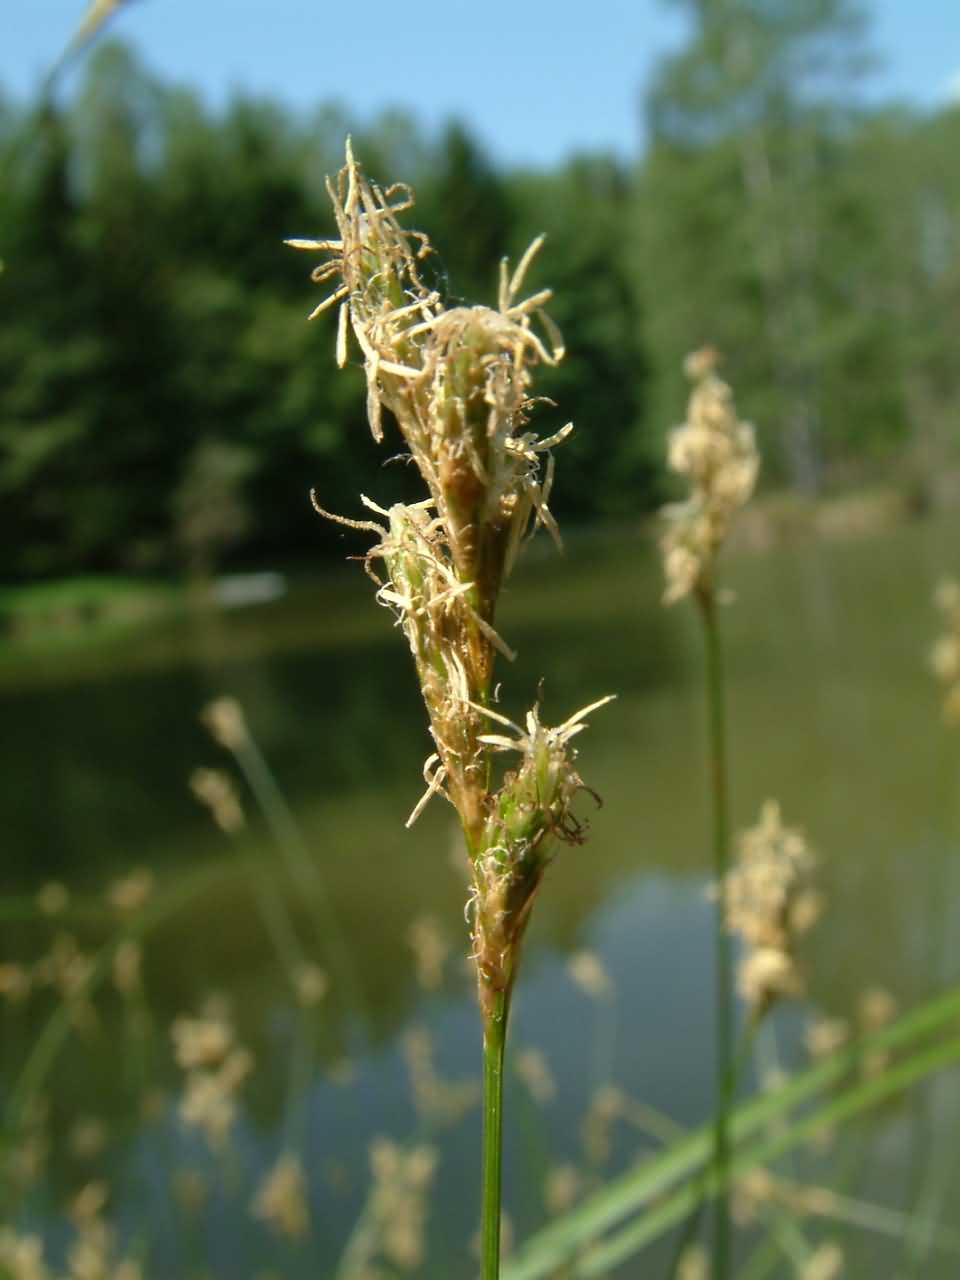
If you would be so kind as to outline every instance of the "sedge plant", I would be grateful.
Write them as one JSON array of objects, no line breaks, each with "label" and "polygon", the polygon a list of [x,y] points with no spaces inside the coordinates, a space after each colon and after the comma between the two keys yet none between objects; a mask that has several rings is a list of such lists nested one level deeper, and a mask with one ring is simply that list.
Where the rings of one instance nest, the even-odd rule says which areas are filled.
[{"label": "sedge plant", "polygon": [[727,927],[729,915],[726,899],[730,867],[730,826],[723,656],[718,610],[722,597],[718,581],[718,558],[737,511],[747,502],[755,486],[760,463],[752,426],[739,420],[730,387],[717,375],[718,352],[708,346],[687,356],[684,369],[693,384],[685,422],[671,431],[668,443],[668,466],[689,481],[689,496],[663,510],[668,525],[661,542],[666,582],[664,601],[667,605],[689,596],[695,601],[704,636],[713,836],[713,873],[716,891],[715,930],[716,1015],[714,1169],[720,1187],[715,1206],[713,1255],[715,1280],[726,1280],[730,1273],[730,1220],[725,1178],[730,1158],[729,1115],[733,1102],[736,1069],[733,1043],[735,1006],[731,941]]},{"label": "sedge plant", "polygon": [[[499,1276],[503,1070],[507,1023],[523,938],[545,869],[560,843],[581,843],[585,829],[572,808],[582,785],[572,741],[604,698],[580,710],[558,727],[547,727],[535,705],[518,726],[495,708],[495,658],[514,656],[496,629],[497,600],[525,539],[541,524],[560,541],[548,504],[553,474],[552,450],[570,435],[571,424],[542,440],[529,430],[534,370],[562,359],[562,338],[544,310],[549,289],[521,298],[524,279],[543,238],[534,241],[513,272],[501,263],[498,307],[451,306],[423,281],[422,262],[433,251],[426,236],[403,228],[397,218],[413,206],[412,192],[401,184],[382,189],[365,177],[348,144],[345,166],[328,186],[340,235],[334,239],[289,241],[293,247],[326,255],[311,277],[332,289],[310,318],[338,305],[337,361],[345,365],[351,330],[364,358],[369,425],[377,442],[383,439],[385,411],[393,417],[427,490],[421,501],[384,508],[360,495],[374,519],[353,520],[331,514],[313,497],[319,513],[378,538],[365,557],[380,603],[394,612],[411,649],[435,748],[424,765],[425,792],[407,822],[410,826],[433,795],[451,802],[462,828],[471,880],[468,910],[483,1026],[484,1110],[481,1246],[483,1280]],[[501,774],[494,765],[499,752],[516,757],[513,766]]]}]

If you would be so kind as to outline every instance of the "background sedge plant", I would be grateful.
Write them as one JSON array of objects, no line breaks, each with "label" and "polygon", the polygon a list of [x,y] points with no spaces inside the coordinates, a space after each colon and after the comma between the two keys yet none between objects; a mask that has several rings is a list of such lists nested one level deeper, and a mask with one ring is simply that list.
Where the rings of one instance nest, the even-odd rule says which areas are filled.
[{"label": "background sedge plant", "polygon": [[[536,705],[519,726],[496,710],[493,678],[496,655],[514,656],[494,627],[498,596],[526,536],[542,524],[560,541],[548,504],[553,472],[551,449],[571,434],[571,424],[542,441],[528,429],[533,369],[562,359],[562,337],[543,310],[549,289],[519,300],[524,278],[543,238],[534,241],[513,273],[501,264],[498,308],[449,306],[421,279],[420,262],[432,251],[426,236],[402,229],[396,216],[413,206],[412,192],[401,184],[382,190],[365,178],[347,143],[346,165],[328,186],[339,230],[339,239],[289,241],[293,247],[330,255],[313,273],[314,282],[334,284],[311,318],[338,304],[337,361],[343,367],[351,328],[364,356],[370,429],[380,442],[384,409],[392,413],[429,492],[422,501],[384,509],[363,495],[360,500],[381,520],[353,520],[330,514],[313,498],[320,514],[379,537],[365,558],[380,603],[394,611],[411,647],[436,749],[424,763],[425,793],[409,818],[409,826],[434,794],[448,799],[460,817],[472,878],[468,908],[484,1033],[484,1145],[481,1249],[484,1280],[499,1275],[503,1058],[511,994],[532,902],[558,842],[580,843],[585,832],[571,806],[582,786],[571,741],[585,726],[585,716],[610,699],[599,699],[553,729],[543,724]],[[497,779],[493,756],[500,751],[518,756],[517,764]],[[378,560],[386,567],[383,578],[370,567]]]},{"label": "background sedge plant", "polygon": [[[669,605],[689,595],[695,600],[704,631],[713,817],[713,868],[716,892],[715,930],[716,1038],[714,1162],[717,1178],[723,1183],[729,1159],[728,1119],[736,1086],[733,1046],[734,1006],[731,942],[727,929],[729,913],[726,901],[729,869],[730,831],[722,647],[717,612],[719,600],[717,561],[735,514],[751,497],[760,465],[752,426],[738,419],[731,389],[717,374],[718,352],[709,346],[687,356],[685,371],[694,384],[688,405],[686,422],[671,431],[668,443],[668,466],[690,480],[689,497],[664,509],[668,527],[661,541],[666,581],[664,602]],[[725,1188],[717,1197],[714,1222],[714,1273],[716,1280],[726,1280],[730,1272],[729,1204]]]}]

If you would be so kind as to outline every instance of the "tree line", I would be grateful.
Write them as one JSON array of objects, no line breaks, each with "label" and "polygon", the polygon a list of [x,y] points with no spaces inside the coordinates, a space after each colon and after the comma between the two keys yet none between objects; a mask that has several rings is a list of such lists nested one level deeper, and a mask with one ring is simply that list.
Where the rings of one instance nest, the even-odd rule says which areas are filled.
[{"label": "tree line", "polygon": [[545,433],[573,418],[578,430],[564,449],[553,506],[566,521],[631,518],[663,500],[662,438],[684,409],[683,355],[706,341],[720,348],[743,411],[757,423],[768,482],[808,491],[891,474],[927,499],[950,468],[960,408],[956,336],[960,294],[960,109],[924,113],[854,102],[849,90],[866,41],[844,0],[674,0],[689,11],[690,41],[660,67],[644,103],[649,143],[638,162],[581,154],[551,171],[506,170],[493,164],[462,123],[429,135],[401,111],[360,126],[329,105],[305,119],[263,99],[241,96],[215,112],[192,90],[159,82],[121,43],[100,47],[68,102],[0,103],[0,526],[10,578],[116,568],[156,571],[342,555],[341,534],[315,518],[306,495],[314,485],[327,506],[353,514],[358,490],[389,503],[407,494],[408,468],[384,464],[359,411],[359,369],[334,369],[332,321],[304,322],[317,299],[306,258],[283,247],[283,237],[319,235],[332,229],[323,178],[340,167],[345,133],[374,178],[410,181],[418,196],[412,223],[432,236],[436,285],[455,299],[493,303],[499,258],[517,255],[542,230],[549,236],[529,284],[556,290],[551,309],[567,340],[568,358],[545,378],[537,419]]}]

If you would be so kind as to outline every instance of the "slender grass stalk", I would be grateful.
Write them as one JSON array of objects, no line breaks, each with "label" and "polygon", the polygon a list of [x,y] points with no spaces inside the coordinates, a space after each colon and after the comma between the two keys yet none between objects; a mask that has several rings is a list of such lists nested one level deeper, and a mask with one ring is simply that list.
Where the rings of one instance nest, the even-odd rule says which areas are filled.
[{"label": "slender grass stalk", "polygon": [[484,1021],[482,1218],[481,1239],[482,1280],[499,1280],[501,1228],[504,1064],[510,1001],[509,993],[501,993]]},{"label": "slender grass stalk", "polygon": [[360,1010],[369,1023],[368,1005],[357,970],[352,949],[345,935],[320,864],[311,854],[304,833],[253,734],[240,704],[234,698],[216,698],[206,706],[202,718],[216,741],[232,754],[245,778],[283,858],[291,881],[302,898],[311,907],[313,927],[334,979],[335,990],[347,993],[349,1006]]},{"label": "slender grass stalk", "polygon": [[[253,898],[267,937],[299,1005],[288,1062],[286,1106],[284,1124],[284,1150],[291,1151],[296,1148],[302,1127],[299,1116],[313,1070],[316,1050],[316,1021],[311,999],[304,997],[302,983],[311,968],[310,955],[301,940],[286,897],[278,884],[272,860],[252,851],[239,837],[246,827],[246,819],[230,778],[216,770],[199,768],[190,777],[190,788],[197,800],[207,808],[216,825],[232,840],[237,841],[247,873]],[[236,735],[229,730],[246,723],[240,705],[221,699],[208,705],[203,717],[215,739],[229,748]],[[279,836],[276,822],[270,822],[275,836]],[[326,976],[320,971],[320,980],[325,986]],[[269,778],[274,780],[263,762]]]},{"label": "slender grass stalk", "polygon": [[[753,1061],[755,1042],[763,1018],[754,1010],[743,1027],[735,1053],[728,1065],[728,1070],[723,1082],[721,1094],[722,1106],[718,1106],[713,1128],[711,1160],[701,1170],[701,1188],[705,1188],[705,1180],[711,1169],[717,1166],[717,1119],[722,1114],[724,1121],[724,1145],[725,1153],[729,1159],[730,1135],[730,1117],[738,1091],[746,1070]],[[691,1244],[697,1235],[706,1200],[705,1196],[700,1197],[695,1212],[691,1214],[679,1239],[668,1274],[669,1280],[675,1280],[684,1250]]]},{"label": "slender grass stalk", "polygon": [[729,1117],[736,1085],[732,1051],[735,1013],[731,938],[726,925],[726,916],[723,898],[729,869],[730,848],[727,744],[722,643],[713,586],[707,582],[699,588],[696,595],[704,630],[706,663],[713,836],[713,871],[717,896],[714,916],[715,984],[715,1102],[713,1162],[720,1188],[716,1197],[713,1228],[713,1260],[715,1280],[727,1280],[730,1270],[730,1221],[726,1174],[729,1161]]},{"label": "slender grass stalk", "polygon": [[[426,236],[405,230],[396,217],[414,205],[412,193],[400,184],[382,190],[364,176],[347,143],[347,164],[328,186],[340,235],[338,239],[290,240],[291,247],[327,255],[311,276],[317,284],[334,283],[313,314],[338,306],[337,360],[345,365],[351,329],[364,356],[369,424],[378,443],[384,436],[384,409],[393,417],[428,492],[419,502],[383,508],[365,496],[361,501],[379,520],[334,516],[312,498],[320,515],[380,537],[364,558],[380,602],[395,613],[411,649],[435,748],[422,767],[426,790],[407,822],[409,827],[434,795],[450,801],[460,820],[472,879],[468,909],[484,1034],[485,1127],[482,1214],[483,1276],[488,1280],[499,1275],[503,1073],[508,1007],[533,902],[558,842],[581,844],[585,829],[572,810],[582,786],[570,741],[584,728],[584,716],[610,699],[594,702],[554,729],[543,724],[536,704],[518,725],[498,711],[493,675],[497,656],[515,657],[494,626],[498,596],[526,537],[542,524],[560,540],[548,503],[553,474],[552,450],[571,434],[571,423],[543,440],[525,428],[536,399],[530,394],[536,366],[556,364],[563,356],[562,337],[544,311],[549,289],[520,298],[524,280],[543,239],[535,240],[513,271],[502,261],[497,308],[452,306],[424,283],[420,263],[433,251]],[[493,768],[494,753],[519,754],[518,766],[501,773]],[[385,566],[385,579],[371,569],[374,561]]]},{"label": "slender grass stalk", "polygon": [[[920,1280],[928,1264],[929,1255],[938,1235],[938,1225],[950,1187],[954,1184],[958,1160],[957,1144],[948,1140],[948,1132],[939,1134],[940,1141],[928,1144],[929,1162],[921,1187],[903,1229],[904,1253],[903,1263],[905,1280]],[[928,1109],[932,1112],[932,1104],[928,1103]]]},{"label": "slender grass stalk", "polygon": [[[937,1220],[957,1168],[957,1149],[950,1133],[937,1124],[935,1102],[929,1091],[917,1097],[914,1119],[913,1157],[910,1175],[910,1198],[914,1206],[904,1238],[903,1269],[905,1280],[918,1280],[924,1274]],[[960,704],[960,587],[952,577],[940,580],[933,598],[944,625],[930,656],[932,672],[941,681],[945,697],[942,710],[946,728],[956,729]],[[929,897],[924,915],[927,922],[927,956],[930,978],[940,982],[949,971],[951,910],[958,897],[952,890],[955,877],[955,857],[940,856],[936,861],[928,885]],[[937,776],[938,820],[933,829],[934,838],[953,846],[960,825],[956,782],[958,765],[955,735],[941,738]]]},{"label": "slender grass stalk", "polygon": [[668,466],[688,479],[691,490],[686,500],[664,508],[668,526],[661,542],[667,586],[663,602],[669,605],[688,595],[695,599],[704,630],[712,828],[712,858],[715,893],[715,1065],[714,1174],[719,1180],[714,1217],[714,1280],[728,1280],[730,1265],[730,1226],[725,1174],[729,1159],[728,1117],[735,1088],[732,1050],[734,1013],[731,946],[724,900],[729,862],[729,814],[723,660],[717,605],[716,562],[735,516],[753,492],[760,463],[752,426],[738,419],[730,387],[715,374],[720,355],[709,346],[686,357],[685,371],[694,384],[688,405],[686,422],[669,433]]}]

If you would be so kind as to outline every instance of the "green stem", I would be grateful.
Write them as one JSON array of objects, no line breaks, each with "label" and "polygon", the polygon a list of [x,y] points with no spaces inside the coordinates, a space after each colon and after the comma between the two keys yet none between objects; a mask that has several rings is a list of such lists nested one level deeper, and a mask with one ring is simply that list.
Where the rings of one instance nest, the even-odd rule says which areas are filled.
[{"label": "green stem", "polygon": [[715,917],[715,993],[716,1015],[715,1057],[715,1115],[713,1164],[720,1191],[715,1205],[713,1247],[713,1273],[716,1280],[727,1280],[730,1273],[730,1224],[726,1174],[729,1161],[729,1115],[733,1099],[731,1086],[735,1077],[731,1060],[734,1016],[731,944],[725,921],[724,890],[729,861],[729,818],[723,659],[715,596],[712,585],[706,584],[697,594],[705,635],[713,829],[713,872],[717,890]]},{"label": "green stem", "polygon": [[500,993],[493,1002],[492,1012],[484,1018],[484,1113],[481,1248],[482,1265],[481,1280],[498,1280],[500,1272],[500,1235],[501,1205],[503,1070],[509,1005],[509,993]]},{"label": "green stem", "polygon": [[[719,1110],[726,1112],[732,1109],[737,1092],[745,1071],[752,1061],[754,1044],[763,1017],[753,1014],[742,1030],[736,1052],[731,1061],[728,1074],[724,1082],[724,1092]],[[683,1254],[698,1234],[702,1215],[707,1203],[705,1188],[713,1167],[713,1161],[704,1164],[699,1177],[701,1192],[695,1212],[690,1215],[678,1239],[670,1268],[667,1274],[669,1280],[675,1280]]]}]

